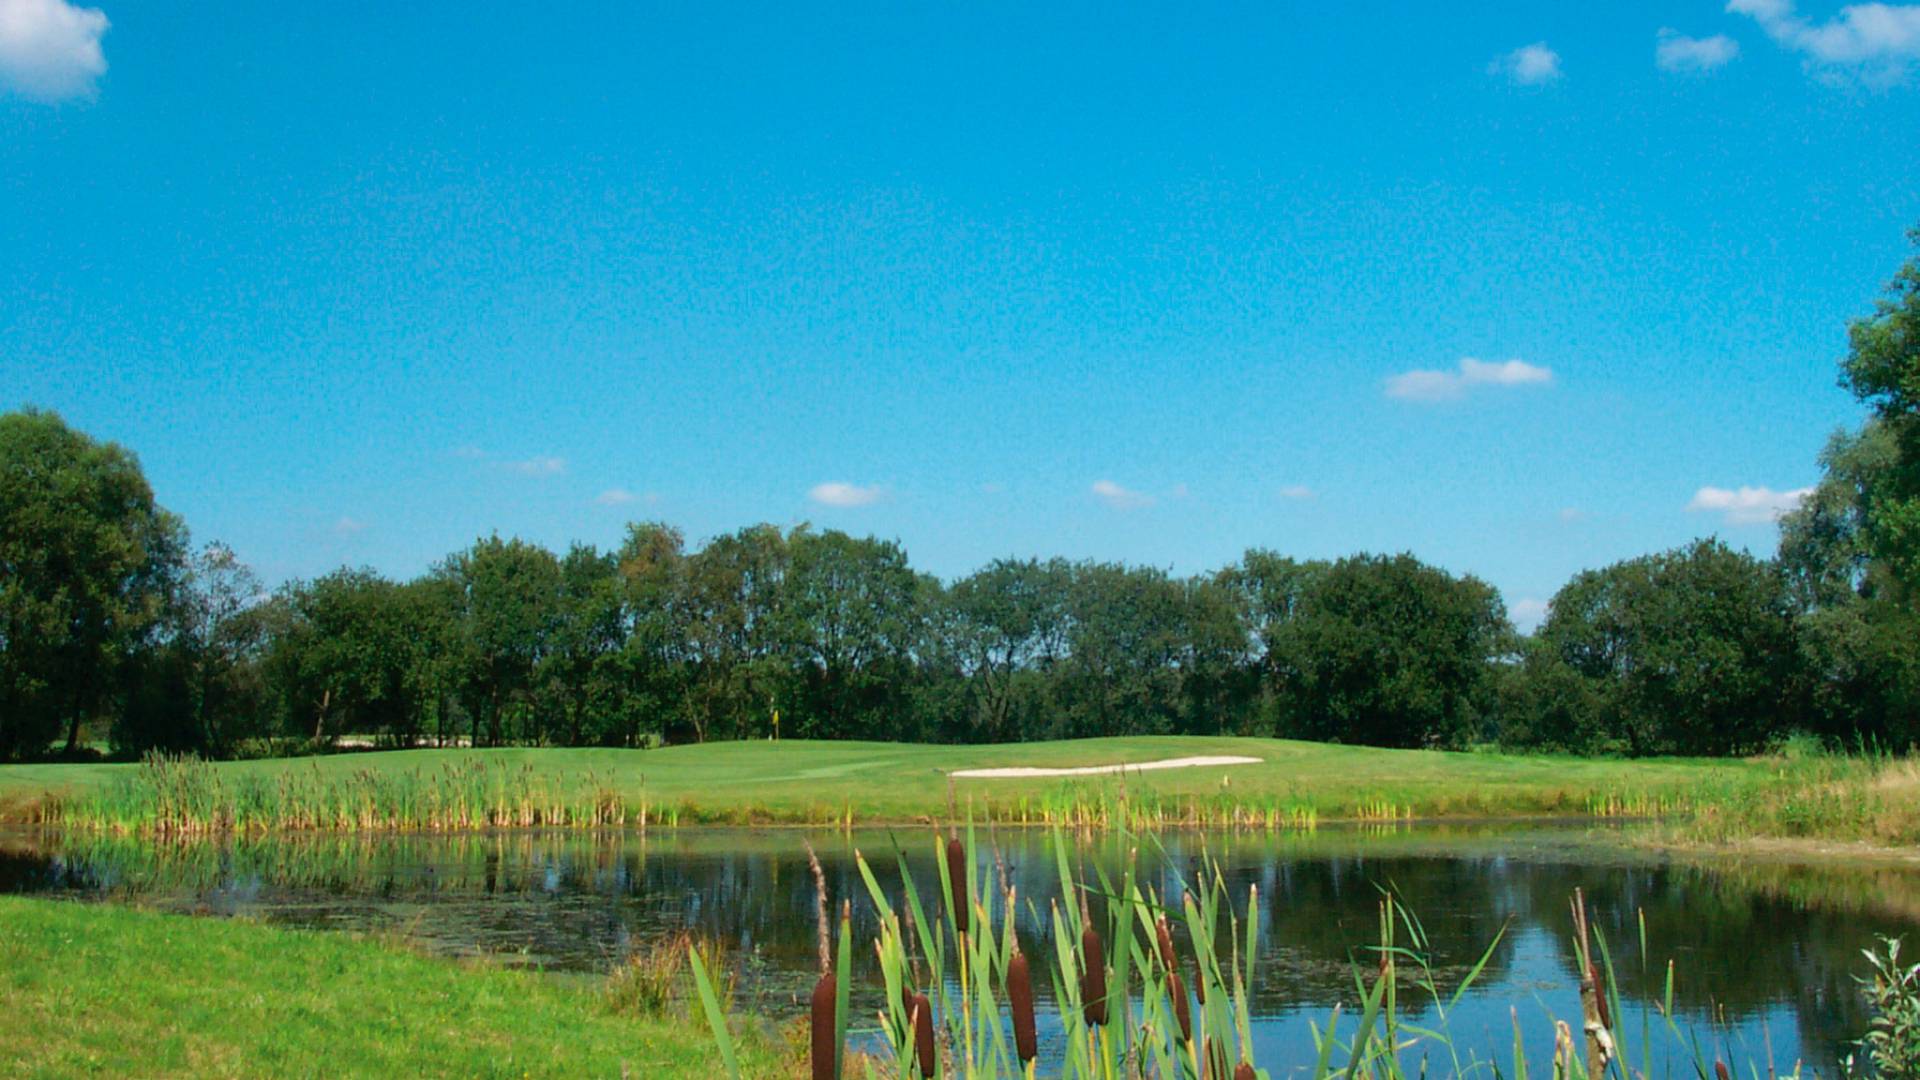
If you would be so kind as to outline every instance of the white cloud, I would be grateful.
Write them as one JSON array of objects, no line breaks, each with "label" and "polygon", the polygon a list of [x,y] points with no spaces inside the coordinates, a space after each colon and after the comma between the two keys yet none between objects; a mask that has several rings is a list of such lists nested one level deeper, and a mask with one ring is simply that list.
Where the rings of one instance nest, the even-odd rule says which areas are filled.
[{"label": "white cloud", "polygon": [[1277,494],[1283,499],[1292,500],[1306,500],[1315,498],[1316,494],[1313,489],[1305,485],[1287,485],[1279,489]]},{"label": "white cloud", "polygon": [[1530,632],[1538,627],[1550,611],[1550,602],[1526,596],[1514,602],[1509,609],[1510,617],[1517,628]]},{"label": "white cloud", "polygon": [[1147,494],[1126,488],[1110,480],[1102,479],[1091,485],[1091,493],[1112,508],[1125,510],[1141,508],[1153,505],[1155,499]]},{"label": "white cloud", "polygon": [[1681,34],[1670,28],[1662,28],[1657,33],[1655,55],[1657,66],[1664,71],[1689,73],[1710,71],[1726,65],[1738,56],[1739,45],[1725,34],[1704,38],[1696,38]]},{"label": "white cloud", "polygon": [[502,463],[511,471],[520,475],[534,477],[554,476],[565,472],[566,463],[564,458],[556,456],[537,456],[527,459]]},{"label": "white cloud", "polygon": [[808,496],[815,503],[831,507],[848,508],[870,505],[880,500],[885,494],[884,488],[877,486],[863,486],[842,482],[820,483],[809,490]]},{"label": "white cloud", "polygon": [[346,537],[365,531],[368,526],[366,522],[347,516],[342,516],[332,525],[332,530],[337,536]]},{"label": "white cloud", "polygon": [[1515,359],[1502,362],[1488,362],[1469,357],[1461,360],[1457,371],[1415,370],[1388,377],[1385,385],[1387,396],[1397,399],[1426,402],[1457,400],[1473,388],[1483,386],[1512,386],[1549,384],[1552,380],[1552,370]]},{"label": "white cloud", "polygon": [[598,504],[604,506],[616,506],[630,504],[636,500],[636,496],[632,492],[622,488],[610,488],[600,493],[594,501]]},{"label": "white cloud", "polygon": [[1542,41],[1523,46],[1499,57],[1490,63],[1487,70],[1491,74],[1502,75],[1516,84],[1533,86],[1551,83],[1563,77],[1560,55]]},{"label": "white cloud", "polygon": [[468,444],[456,448],[451,452],[454,457],[465,460],[480,460],[486,456],[485,451],[476,445]]},{"label": "white cloud", "polygon": [[108,70],[99,39],[111,25],[99,9],[75,7],[63,0],[0,0],[0,84],[30,99],[48,102],[93,94],[96,80]]},{"label": "white cloud", "polygon": [[1888,84],[1904,80],[1920,57],[1920,5],[1901,5],[1876,2],[1844,6],[1835,17],[1818,25],[1797,13],[1793,0],[1730,0],[1726,11],[1752,17],[1773,41],[1785,48],[1804,55],[1809,68],[1821,74],[1853,73],[1872,83]]},{"label": "white cloud", "polygon": [[1563,523],[1575,523],[1586,520],[1590,516],[1586,511],[1573,507],[1567,507],[1560,510],[1557,515],[1559,521]]},{"label": "white cloud", "polygon": [[1811,487],[1787,491],[1778,491],[1765,487],[1744,486],[1734,489],[1705,486],[1698,490],[1687,505],[1687,511],[1722,513],[1728,525],[1750,525],[1771,523],[1798,506],[1813,491]]}]

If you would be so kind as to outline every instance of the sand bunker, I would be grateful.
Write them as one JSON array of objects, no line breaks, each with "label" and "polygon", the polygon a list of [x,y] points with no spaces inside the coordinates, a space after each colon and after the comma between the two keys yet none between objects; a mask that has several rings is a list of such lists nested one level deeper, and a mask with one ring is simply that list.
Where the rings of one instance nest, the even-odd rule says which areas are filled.
[{"label": "sand bunker", "polygon": [[1246,756],[1214,755],[1184,757],[1147,762],[1063,768],[1007,767],[956,770],[948,775],[958,778],[1012,778],[1059,777],[1138,772],[1179,768],[1252,764],[1260,763],[1262,759]]}]

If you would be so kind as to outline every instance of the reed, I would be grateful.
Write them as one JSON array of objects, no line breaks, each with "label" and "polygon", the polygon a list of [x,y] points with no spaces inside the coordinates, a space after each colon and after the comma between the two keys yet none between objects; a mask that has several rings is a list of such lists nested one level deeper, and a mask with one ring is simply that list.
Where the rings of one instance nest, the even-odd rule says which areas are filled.
[{"label": "reed", "polygon": [[[1014,923],[1024,912],[1014,890],[994,887],[993,860],[983,860],[971,821],[961,835],[935,838],[934,864],[940,879],[932,918],[902,853],[896,853],[897,875],[882,876],[860,851],[855,861],[880,925],[872,946],[884,992],[876,1019],[880,1054],[852,1059],[865,1078],[992,1080],[1053,1076],[1074,1080],[1272,1080],[1255,1058],[1251,1014],[1262,912],[1256,887],[1237,904],[1217,864],[1209,860],[1169,898],[1136,880],[1129,857],[1113,873],[1096,864],[1091,875],[1074,870],[1076,852],[1065,830],[1055,828],[1052,843],[1063,896],[1042,914],[1029,901],[1023,915],[1051,927],[1054,954],[1047,965],[1061,1036],[1053,1061],[1039,1061],[1032,963],[1015,945]],[[1442,989],[1429,960],[1433,950],[1417,916],[1386,891],[1380,901],[1378,942],[1352,971],[1356,998],[1311,1027],[1316,1062],[1310,1080],[1406,1080],[1411,1076],[1529,1076],[1518,1015],[1510,1070],[1456,1043],[1446,1018],[1480,976],[1505,934],[1504,928],[1457,983]],[[1554,1020],[1553,1080],[1725,1076],[1674,1019],[1671,964],[1667,965],[1667,998],[1650,1006],[1666,1025],[1658,1059],[1650,1024],[1638,1036],[1615,1027],[1622,1010],[1607,942],[1576,891],[1570,908],[1583,1014],[1577,1025]],[[816,1047],[830,1039],[837,1052],[845,1033],[845,996],[830,1008],[816,991],[813,1026]],[[838,985],[848,981],[847,908],[843,900]],[[1133,850],[1154,839],[1125,835]],[[846,1080],[851,1070],[842,1065],[831,1074]],[[814,1057],[816,1080],[829,1075]]]}]

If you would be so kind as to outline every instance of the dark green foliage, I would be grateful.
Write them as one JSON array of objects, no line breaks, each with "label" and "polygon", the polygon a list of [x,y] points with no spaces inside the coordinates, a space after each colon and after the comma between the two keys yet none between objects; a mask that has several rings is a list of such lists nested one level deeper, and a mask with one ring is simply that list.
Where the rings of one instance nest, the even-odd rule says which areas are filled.
[{"label": "dark green foliage", "polygon": [[1298,588],[1285,603],[1290,614],[1269,629],[1268,666],[1274,681],[1282,732],[1302,737],[1393,747],[1438,746],[1468,741],[1475,733],[1476,705],[1485,698],[1493,663],[1511,646],[1504,606],[1494,589],[1471,577],[1459,578],[1406,556],[1354,556],[1296,578]]},{"label": "dark green foliage", "polygon": [[[1608,732],[1634,754],[1673,752],[1696,754],[1755,752],[1798,719],[1799,669],[1795,630],[1783,581],[1773,565],[1709,540],[1578,575],[1554,597],[1549,616],[1536,636],[1544,655],[1528,656],[1528,676],[1544,681],[1530,696],[1561,701],[1571,711],[1565,722],[1575,743],[1592,740],[1591,732]],[[1566,677],[1569,673],[1586,685],[1576,690]]]}]

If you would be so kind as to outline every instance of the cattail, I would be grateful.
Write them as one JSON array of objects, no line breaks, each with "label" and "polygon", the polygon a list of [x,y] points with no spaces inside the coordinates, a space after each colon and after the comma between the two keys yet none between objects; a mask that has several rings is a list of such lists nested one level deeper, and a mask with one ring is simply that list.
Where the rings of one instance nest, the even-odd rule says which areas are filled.
[{"label": "cattail", "polygon": [[1717,1080],[1731,1080],[1730,1071],[1724,1061],[1716,1059],[1715,1064],[1715,1071]]},{"label": "cattail", "polygon": [[836,1060],[839,1048],[836,1044],[836,1005],[837,991],[835,975],[827,972],[818,979],[811,998],[811,1080],[834,1080],[836,1072]]},{"label": "cattail", "polygon": [[1086,1022],[1091,1025],[1105,1025],[1108,1017],[1106,981],[1103,943],[1094,928],[1089,924],[1082,931],[1082,954],[1084,966],[1081,988]]},{"label": "cattail", "polygon": [[970,878],[970,869],[963,844],[956,837],[948,840],[946,851],[951,905],[957,933],[963,935],[969,931],[969,921],[968,887]]},{"label": "cattail", "polygon": [[1033,992],[1028,961],[1024,954],[1016,950],[1010,961],[1006,978],[1006,990],[1011,1010],[1017,1055],[1023,1064],[1032,1062],[1037,1055],[1037,1041]]},{"label": "cattail", "polygon": [[1198,1003],[1203,1009],[1206,1003],[1206,982],[1205,973],[1197,952],[1194,958],[1195,994]]},{"label": "cattail", "polygon": [[1171,974],[1176,970],[1177,964],[1169,922],[1162,916],[1157,920],[1156,931],[1160,956],[1165,970]]},{"label": "cattail", "polygon": [[1595,998],[1598,1015],[1602,1027],[1611,1030],[1610,1008],[1608,1003],[1607,986],[1601,971],[1590,961],[1588,967],[1588,973],[1595,989]]},{"label": "cattail", "polygon": [[1169,974],[1169,988],[1173,1003],[1173,1007],[1182,1042],[1190,1044],[1192,1040],[1191,1013],[1188,998],[1180,976],[1176,971]]},{"label": "cattail", "polygon": [[914,999],[913,1014],[915,1053],[923,1078],[929,1078],[934,1075],[936,1067],[936,1052],[930,1002],[924,994],[917,994]]},{"label": "cattail", "polygon": [[1234,1080],[1257,1080],[1255,1071],[1253,1067],[1250,1063],[1242,1062],[1235,1067],[1234,1074]]}]

